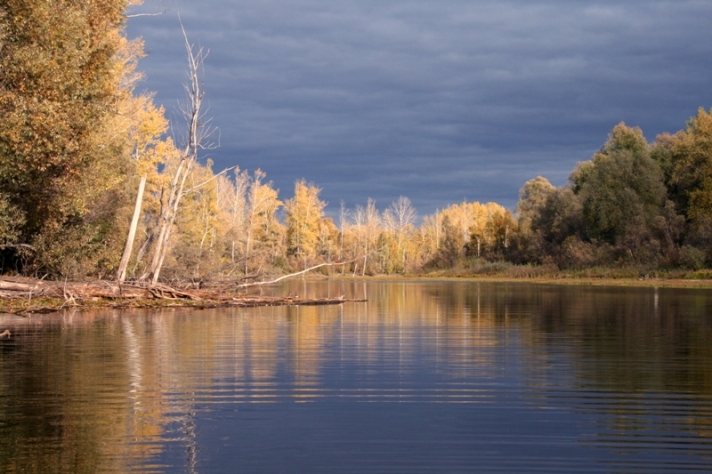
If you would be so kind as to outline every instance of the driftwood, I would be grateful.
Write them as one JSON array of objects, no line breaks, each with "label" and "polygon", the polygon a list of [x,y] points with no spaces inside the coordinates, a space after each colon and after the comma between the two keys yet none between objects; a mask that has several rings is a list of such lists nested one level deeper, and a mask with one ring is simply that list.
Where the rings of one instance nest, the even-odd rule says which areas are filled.
[{"label": "driftwood", "polygon": [[[111,281],[71,282],[36,280],[19,277],[0,277],[0,298],[8,300],[9,304],[5,308],[0,308],[0,312],[18,314],[56,311],[67,306],[149,307],[158,305],[203,307],[242,307],[296,305],[322,305],[341,304],[347,302],[362,302],[366,300],[350,300],[342,296],[334,298],[304,299],[297,297],[260,296],[239,294],[225,286],[211,289],[178,289],[167,285],[136,282],[119,283]],[[42,299],[50,299],[58,302],[34,306],[30,303]],[[288,275],[274,281],[278,281],[293,275]],[[23,304],[13,304],[13,300]]]}]

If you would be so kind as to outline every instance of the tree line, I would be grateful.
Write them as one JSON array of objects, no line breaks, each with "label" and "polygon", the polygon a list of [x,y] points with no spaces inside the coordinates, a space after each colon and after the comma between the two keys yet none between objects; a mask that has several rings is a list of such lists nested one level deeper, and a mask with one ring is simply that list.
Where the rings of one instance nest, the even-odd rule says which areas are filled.
[{"label": "tree line", "polygon": [[649,145],[640,129],[618,124],[592,160],[577,164],[565,186],[556,187],[541,176],[524,183],[514,213],[495,203],[461,202],[419,219],[408,197],[400,197],[381,213],[372,199],[350,210],[342,205],[337,219],[326,217],[318,186],[297,180],[292,197],[284,201],[262,171],[226,170],[214,173],[211,161],[200,162],[198,154],[211,147],[212,128],[201,110],[203,91],[199,75],[204,55],[185,38],[189,75],[182,111],[186,133],[180,141],[169,136],[165,111],[154,103],[152,95],[135,91],[141,77],[136,66],[144,54],[141,40],[125,38],[126,9],[140,0],[60,1],[51,4],[26,0],[0,1],[0,215],[0,254],[2,271],[59,278],[180,279],[262,279],[266,274],[299,271],[324,263],[339,263],[324,270],[357,275],[428,272],[495,262],[568,268],[633,265],[649,268],[701,268],[712,264],[712,115],[701,108],[679,133],[662,135]]}]

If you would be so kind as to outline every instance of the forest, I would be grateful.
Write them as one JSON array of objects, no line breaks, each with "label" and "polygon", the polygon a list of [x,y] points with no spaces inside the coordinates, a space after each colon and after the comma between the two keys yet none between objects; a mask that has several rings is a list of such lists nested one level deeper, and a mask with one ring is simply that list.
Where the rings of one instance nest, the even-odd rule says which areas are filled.
[{"label": "forest", "polygon": [[660,135],[650,144],[639,128],[617,124],[594,157],[575,166],[566,185],[557,188],[540,175],[523,184],[516,209],[511,211],[496,203],[462,202],[420,218],[407,197],[400,197],[381,212],[371,198],[353,209],[341,208],[337,218],[327,218],[319,187],[303,179],[296,180],[291,198],[283,199],[262,170],[230,169],[216,172],[205,156],[213,145],[211,124],[201,108],[204,93],[198,73],[205,55],[185,38],[189,81],[182,113],[186,134],[173,138],[164,108],[155,105],[152,94],[136,92],[141,79],[137,64],[144,55],[142,41],[125,37],[126,9],[141,0],[57,1],[3,0],[0,4],[0,210],[0,273],[64,280],[106,279],[148,281],[260,280],[321,265],[319,272],[353,275],[475,273],[503,270],[518,275],[591,268],[629,268],[636,276],[677,269],[695,271],[712,265],[712,114],[701,108],[677,133]]}]

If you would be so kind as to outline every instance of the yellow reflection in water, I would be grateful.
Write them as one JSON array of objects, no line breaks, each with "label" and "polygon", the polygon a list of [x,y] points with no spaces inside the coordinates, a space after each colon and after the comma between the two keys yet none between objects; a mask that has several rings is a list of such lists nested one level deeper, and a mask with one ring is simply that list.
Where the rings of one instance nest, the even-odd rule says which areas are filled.
[{"label": "yellow reflection in water", "polygon": [[[706,362],[712,359],[711,329],[706,321],[710,298],[685,299],[671,292],[634,292],[552,288],[529,285],[334,282],[309,284],[296,281],[274,291],[309,298],[344,295],[348,298],[368,298],[368,302],[343,305],[211,310],[88,312],[1,322],[13,326],[13,348],[0,353],[0,416],[3,421],[0,456],[7,472],[40,471],[49,466],[70,472],[130,471],[129,461],[148,471],[169,438],[185,444],[189,469],[195,462],[194,412],[196,405],[314,400],[327,394],[361,399],[408,401],[420,396],[436,400],[476,402],[492,394],[470,380],[500,376],[507,366],[505,346],[524,351],[523,366],[532,387],[548,387],[557,376],[550,371],[562,346],[551,338],[566,338],[573,377],[592,388],[615,392],[672,391],[712,394],[712,372]],[[354,384],[349,388],[323,386],[327,365],[351,364],[365,381],[384,371],[403,384],[384,387]],[[615,407],[587,402],[586,409],[609,411],[612,430],[640,429],[640,419],[631,419]],[[410,375],[423,366],[450,381],[449,387],[407,386]],[[706,415],[686,420],[699,436],[710,436]],[[542,406],[550,393],[541,391]]]}]

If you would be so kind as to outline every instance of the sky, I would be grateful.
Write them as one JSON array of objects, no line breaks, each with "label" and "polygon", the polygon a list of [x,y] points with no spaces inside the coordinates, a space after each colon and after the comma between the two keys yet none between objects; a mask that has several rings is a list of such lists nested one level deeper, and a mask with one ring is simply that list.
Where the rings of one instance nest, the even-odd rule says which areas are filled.
[{"label": "sky", "polygon": [[578,162],[590,159],[617,123],[640,127],[651,143],[659,133],[680,131],[699,108],[712,108],[712,1],[446,0],[145,0],[143,6],[131,8],[130,14],[163,12],[156,16],[136,16],[128,19],[127,36],[143,38],[147,54],[138,66],[146,77],[138,90],[155,92],[155,101],[165,106],[177,136],[181,123],[176,112],[183,93],[187,65],[179,15],[191,43],[208,51],[203,76],[209,118],[220,131],[219,147],[202,156],[213,158],[215,171],[234,165],[250,171],[261,168],[286,200],[293,195],[294,182],[301,179],[319,186],[329,214],[336,215],[342,200],[348,209],[374,198],[381,210],[401,196],[409,197],[421,217],[461,201],[497,202],[513,210],[522,184],[540,174],[560,187]]}]

